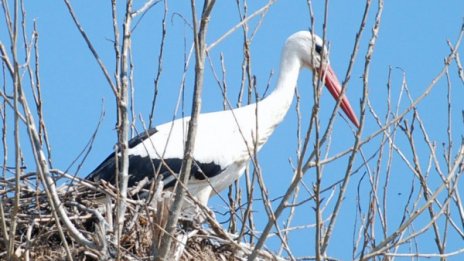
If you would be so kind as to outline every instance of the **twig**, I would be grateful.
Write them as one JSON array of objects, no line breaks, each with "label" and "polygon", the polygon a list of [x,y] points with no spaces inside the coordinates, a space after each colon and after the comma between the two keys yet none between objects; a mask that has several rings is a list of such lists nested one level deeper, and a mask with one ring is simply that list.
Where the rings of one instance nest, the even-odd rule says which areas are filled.
[{"label": "twig", "polygon": [[[7,249],[9,259],[13,259],[14,253],[14,248],[17,220],[16,216],[19,210],[20,198],[20,189],[21,163],[21,149],[19,131],[19,121],[17,113],[20,109],[19,93],[20,91],[20,76],[17,53],[17,30],[19,18],[18,17],[18,2],[15,0],[14,9],[13,28],[10,28],[9,33],[10,33],[11,49],[13,61],[13,84],[14,88],[13,92],[14,116],[14,137],[15,159],[15,184],[14,197],[11,222],[10,223],[9,239],[10,239]],[[9,18],[8,11],[5,11],[5,15]],[[8,24],[12,24],[10,20]],[[4,9],[7,10],[7,5]]]},{"label": "twig", "polygon": [[146,12],[147,11],[152,7],[158,3],[162,1],[160,0],[149,0],[145,2],[145,3],[142,7],[135,11],[131,13],[132,18],[133,18],[141,14]]},{"label": "twig", "polygon": [[155,107],[159,89],[159,83],[163,69],[163,59],[166,36],[167,32],[166,25],[166,19],[168,11],[168,4],[167,0],[164,0],[164,11],[162,20],[161,25],[162,33],[159,51],[158,60],[158,68],[156,74],[156,76],[154,82],[154,93],[153,95],[151,108],[149,116],[149,123],[148,125],[150,129],[153,126],[154,114]]},{"label": "twig", "polygon": [[241,21],[241,22],[237,24],[215,41],[208,46],[206,50],[206,52],[210,52],[215,46],[221,42],[231,34],[252,19],[256,16],[261,14],[267,12],[268,10],[277,0],[269,0],[269,2],[264,6],[246,18]]},{"label": "twig", "polygon": [[185,192],[184,186],[187,185],[193,160],[193,152],[196,134],[197,122],[200,113],[201,105],[201,97],[203,82],[204,63],[206,55],[206,33],[210,14],[215,3],[215,0],[205,0],[199,28],[198,28],[197,24],[195,2],[196,1],[192,0],[191,5],[194,32],[195,52],[196,61],[195,72],[195,80],[192,109],[192,115],[190,119],[184,153],[184,157],[183,162],[179,176],[179,181],[183,186],[177,186],[175,190],[175,196],[173,205],[172,205],[170,217],[165,227],[166,233],[165,232],[160,240],[165,243],[161,246],[158,255],[154,260],[161,261],[167,260],[172,239],[170,234],[172,234],[176,228],[178,219],[182,208]]},{"label": "twig", "polygon": [[106,67],[97,52],[86,33],[81,25],[78,20],[69,0],[64,0],[64,1],[71,16],[77,28],[81,34],[87,45],[100,67],[108,83],[112,90],[115,95],[118,95],[117,87],[113,82],[109,73]]},{"label": "twig", "polygon": [[372,34],[371,38],[369,42],[368,48],[365,59],[365,63],[363,79],[363,94],[361,102],[361,112],[360,127],[357,132],[354,143],[353,150],[349,158],[348,165],[343,183],[335,206],[333,211],[333,215],[330,222],[328,226],[327,232],[324,239],[324,250],[327,248],[330,237],[343,200],[350,177],[350,173],[356,154],[359,150],[361,145],[361,136],[363,128],[363,124],[365,119],[366,113],[366,106],[368,98],[368,77],[370,68],[370,64],[376,42],[378,36],[379,28],[381,21],[383,9],[383,0],[378,0],[378,7],[374,25],[372,29]]}]

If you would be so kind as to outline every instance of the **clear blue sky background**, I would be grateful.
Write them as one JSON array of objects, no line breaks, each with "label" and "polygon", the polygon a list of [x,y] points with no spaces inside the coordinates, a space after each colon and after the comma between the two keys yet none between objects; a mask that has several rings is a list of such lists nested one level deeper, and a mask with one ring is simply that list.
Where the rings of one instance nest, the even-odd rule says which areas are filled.
[{"label": "clear blue sky background", "polygon": [[[92,151],[79,174],[83,177],[111,152],[117,139],[115,128],[115,107],[113,95],[98,66],[72,22],[63,1],[26,1],[29,32],[32,18],[37,20],[40,36],[40,70],[45,118],[52,147],[53,166],[65,170],[82,150],[94,131],[102,111],[106,113]],[[385,99],[388,70],[392,66],[392,91],[396,98],[405,72],[412,97],[420,95],[442,67],[444,58],[449,51],[446,41],[454,42],[458,36],[464,13],[464,1],[412,1],[386,0],[379,37],[372,62],[369,81],[371,101],[375,109],[383,116],[386,108]],[[286,38],[296,31],[308,29],[310,25],[309,13],[306,1],[281,1],[271,7],[251,45],[253,73],[257,76],[258,92],[263,94],[271,70],[277,74],[281,47]],[[170,1],[167,22],[168,32],[155,121],[157,125],[172,119],[183,71],[184,39],[188,50],[191,44],[191,28],[179,17],[191,22],[189,1]],[[156,73],[160,38],[160,20],[163,13],[162,4],[158,4],[145,15],[133,34],[133,52],[135,95],[135,113],[147,122],[153,93],[153,81]],[[272,199],[282,195],[290,181],[292,172],[288,160],[296,160],[296,117],[292,106],[292,111],[260,153],[260,160],[266,183]],[[343,81],[364,7],[363,1],[330,1],[327,36],[330,43],[332,67]],[[74,8],[85,30],[111,73],[114,66],[110,1],[72,1]],[[239,90],[242,53],[242,32],[238,30],[215,48],[210,55],[220,76],[219,54],[224,53],[230,99],[234,105]],[[446,141],[446,93],[446,82],[442,80],[439,88],[418,107],[437,146]],[[343,217],[339,218],[329,255],[345,260],[350,259],[355,212],[354,205],[357,182],[355,178],[349,187]],[[214,8],[208,33],[208,43],[214,41],[239,21],[235,1],[219,0]],[[362,87],[363,60],[376,8],[373,3],[357,61],[347,93],[358,114]],[[203,111],[222,110],[221,93],[208,66],[203,97]],[[296,256],[314,255],[314,229],[307,229],[292,234],[290,243]],[[354,140],[349,124],[338,118],[330,155],[352,146]],[[400,164],[393,173],[391,191],[399,202],[404,202],[411,186],[401,186],[401,180],[411,181],[413,176]],[[311,74],[306,71],[300,76],[299,87],[301,94],[303,121],[307,122],[312,104]],[[342,177],[346,157],[326,169],[326,185]],[[455,115],[460,115],[463,94],[462,85],[457,78],[453,66],[452,81],[456,83],[453,91]],[[323,1],[314,1],[315,31],[321,35],[324,11]],[[297,213],[296,224],[314,223],[314,216],[309,203]],[[334,103],[325,91],[320,116],[323,125]],[[193,69],[187,75],[185,113],[189,115],[193,76]],[[461,118],[455,117],[455,145],[460,142],[463,127]],[[447,243],[450,251],[464,247],[462,239],[455,237]],[[369,116],[365,129],[365,137],[379,128]],[[249,14],[260,7],[265,1],[249,1]],[[217,197],[209,205],[216,210],[223,211],[223,203]],[[306,184],[312,185],[314,174],[311,170],[305,179]],[[366,148],[366,154],[372,154],[377,143]],[[404,205],[395,205],[393,196],[390,209],[401,208]],[[431,249],[421,249],[422,252],[437,252],[430,242]],[[392,216],[392,228],[401,220]],[[0,34],[2,42],[8,42],[3,30]],[[29,167],[33,166],[32,157],[25,159]],[[258,20],[250,22],[250,29],[254,30]],[[5,28],[3,18],[0,22],[1,28]],[[266,216],[258,207],[261,218]],[[275,81],[275,75],[271,80],[271,87]],[[25,136],[22,143],[27,144]],[[363,162],[357,161],[357,167]]]}]

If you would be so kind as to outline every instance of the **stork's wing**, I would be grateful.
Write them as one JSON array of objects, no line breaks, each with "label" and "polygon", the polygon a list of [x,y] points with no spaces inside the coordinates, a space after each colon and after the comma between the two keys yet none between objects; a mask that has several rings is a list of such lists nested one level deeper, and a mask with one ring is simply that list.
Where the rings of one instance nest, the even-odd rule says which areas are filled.
[{"label": "stork's wing", "polygon": [[[181,170],[183,159],[181,158],[172,158],[160,159],[158,155],[150,155],[142,156],[129,153],[129,187],[134,185],[146,177],[152,179],[161,174],[165,187],[169,187],[174,185],[177,179],[176,176]],[[115,185],[117,176],[116,167],[116,159],[114,151],[93,171],[85,179],[96,181],[101,180],[105,180]],[[204,180],[207,178],[213,177],[221,173],[223,169],[221,166],[213,162],[202,162],[194,161],[191,169],[190,178],[194,178],[198,180]],[[130,149],[140,146],[151,146],[149,138],[156,134],[157,130],[154,128],[138,135],[129,141],[128,145]]]}]

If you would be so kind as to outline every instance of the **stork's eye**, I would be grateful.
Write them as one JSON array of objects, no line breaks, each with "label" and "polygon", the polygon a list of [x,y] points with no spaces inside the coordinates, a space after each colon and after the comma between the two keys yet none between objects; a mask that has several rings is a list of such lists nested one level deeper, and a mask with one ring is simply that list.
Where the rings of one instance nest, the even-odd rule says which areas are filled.
[{"label": "stork's eye", "polygon": [[322,53],[323,47],[320,45],[316,44],[315,47],[315,51],[319,54],[321,55]]}]

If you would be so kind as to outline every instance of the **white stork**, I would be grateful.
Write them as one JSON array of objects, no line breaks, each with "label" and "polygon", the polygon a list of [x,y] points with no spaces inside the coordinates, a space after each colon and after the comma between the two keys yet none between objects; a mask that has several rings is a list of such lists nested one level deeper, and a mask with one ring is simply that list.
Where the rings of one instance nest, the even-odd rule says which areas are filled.
[{"label": "white stork", "polygon": [[[230,185],[241,176],[253,152],[258,151],[268,139],[276,127],[284,118],[292,102],[300,70],[305,67],[315,72],[325,76],[324,83],[336,100],[341,99],[341,108],[355,126],[359,126],[357,118],[348,101],[345,97],[340,97],[341,87],[328,62],[321,66],[321,60],[329,61],[321,57],[327,55],[327,51],[323,46],[321,38],[307,31],[301,31],[289,36],[282,51],[280,67],[280,72],[275,90],[265,98],[254,104],[230,110],[201,114],[198,119],[197,132],[193,155],[194,161],[188,184],[188,189],[190,193],[206,206],[209,197],[221,191]],[[129,186],[135,185],[139,181],[146,177],[152,178],[162,174],[165,188],[172,187],[177,179],[173,176],[179,173],[183,159],[185,142],[187,133],[189,117],[185,117],[158,126],[132,139],[129,143]],[[115,157],[113,153],[100,164],[87,178],[96,181],[101,179],[114,183],[116,175],[115,166]]]}]

